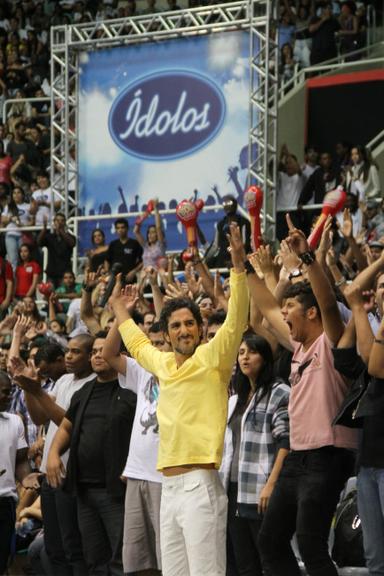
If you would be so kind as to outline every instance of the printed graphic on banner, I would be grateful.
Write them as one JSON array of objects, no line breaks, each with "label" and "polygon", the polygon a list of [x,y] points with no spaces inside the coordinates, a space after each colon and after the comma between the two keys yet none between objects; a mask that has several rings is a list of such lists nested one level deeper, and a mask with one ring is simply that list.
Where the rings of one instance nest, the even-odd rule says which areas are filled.
[{"label": "printed graphic on banner", "polygon": [[[79,198],[81,216],[133,213],[130,223],[132,229],[137,212],[144,211],[149,200],[158,197],[160,209],[174,209],[183,198],[201,199],[209,206],[219,205],[224,195],[233,193],[241,206],[247,182],[249,111],[249,77],[248,62],[249,40],[247,32],[239,31],[208,36],[170,40],[161,43],[119,47],[91,52],[84,52],[80,56],[79,133]],[[174,214],[165,216],[164,221],[168,250],[182,250],[187,244],[182,226]],[[114,238],[113,218],[106,220],[102,218],[81,223],[81,250],[89,248],[92,228],[99,227],[104,230],[107,242]],[[223,216],[220,210],[200,214],[199,223],[209,243],[213,239],[216,221]],[[145,225],[153,224],[150,217]]]}]

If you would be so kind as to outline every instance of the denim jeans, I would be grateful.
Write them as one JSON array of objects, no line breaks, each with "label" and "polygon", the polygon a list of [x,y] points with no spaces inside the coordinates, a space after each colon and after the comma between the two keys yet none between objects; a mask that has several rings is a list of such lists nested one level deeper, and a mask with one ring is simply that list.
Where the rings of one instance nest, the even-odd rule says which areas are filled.
[{"label": "denim jeans", "polygon": [[328,446],[323,448],[304,451],[293,451],[285,459],[282,470],[271,497],[259,534],[259,548],[264,566],[275,576],[300,576],[300,570],[290,543],[295,531],[301,557],[310,576],[337,576],[337,571],[329,555],[328,546],[328,539],[332,518],[338,502],[340,493],[346,480],[353,471],[353,455],[349,451]]},{"label": "denim jeans", "polygon": [[5,241],[7,256],[8,260],[12,266],[14,274],[18,264],[19,256],[18,252],[21,241],[21,235],[17,236],[11,235],[6,233],[5,237]]},{"label": "denim jeans", "polygon": [[365,467],[361,467],[357,478],[358,500],[358,509],[362,525],[365,557],[370,576],[384,576],[384,469]]},{"label": "denim jeans", "polygon": [[51,563],[54,575],[57,576],[87,576],[87,569],[83,555],[82,543],[78,525],[76,499],[72,496],[64,492],[59,488],[57,489],[50,487],[45,478],[41,488],[41,503],[44,525],[44,541],[45,549]]}]

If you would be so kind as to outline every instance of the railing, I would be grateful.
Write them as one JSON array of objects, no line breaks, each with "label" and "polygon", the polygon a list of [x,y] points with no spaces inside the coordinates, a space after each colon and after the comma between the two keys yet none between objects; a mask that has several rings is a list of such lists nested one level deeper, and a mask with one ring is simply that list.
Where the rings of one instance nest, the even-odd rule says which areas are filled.
[{"label": "railing", "polygon": [[[298,64],[295,64],[293,77],[279,85],[279,102],[289,95],[290,90],[304,83],[308,76],[312,76],[316,74],[331,72],[341,67],[344,69],[352,68],[358,66],[364,66],[375,63],[384,63],[384,56],[375,58],[364,57],[366,58],[359,59],[360,56],[367,55],[377,49],[380,48],[384,50],[384,41],[381,41],[374,44],[352,52],[347,53],[332,59],[326,61],[318,65],[304,68],[300,68]],[[348,61],[352,57],[357,59],[352,61]]]},{"label": "railing", "polygon": [[[31,98],[24,98],[20,99],[16,98],[6,99],[3,104],[2,115],[3,113],[3,122],[5,123],[6,122],[8,118],[8,114],[7,110],[14,104],[16,103],[21,104],[37,102],[46,102],[50,104],[50,98],[48,97],[35,97]],[[48,119],[51,116],[47,116]],[[28,116],[31,117],[33,116]]]},{"label": "railing", "polygon": [[384,142],[384,129],[376,135],[365,147],[371,151],[375,148],[377,147]]}]

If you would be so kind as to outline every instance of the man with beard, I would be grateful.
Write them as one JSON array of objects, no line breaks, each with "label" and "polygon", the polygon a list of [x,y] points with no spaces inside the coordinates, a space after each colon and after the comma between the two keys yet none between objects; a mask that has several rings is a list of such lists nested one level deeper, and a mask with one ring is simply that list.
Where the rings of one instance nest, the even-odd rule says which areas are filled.
[{"label": "man with beard", "polygon": [[128,287],[121,294],[121,285],[117,282],[111,301],[122,338],[128,350],[143,368],[157,376],[160,386],[157,414],[160,431],[160,437],[157,467],[163,474],[160,520],[162,567],[163,576],[224,576],[226,569],[225,555],[226,536],[227,498],[218,475],[222,454],[228,404],[228,383],[248,316],[249,298],[244,264],[245,254],[239,226],[231,222],[229,238],[233,268],[231,272],[231,293],[226,320],[210,342],[202,344],[202,319],[199,308],[194,301],[184,297],[171,300],[162,309],[160,323],[166,339],[172,348],[172,352],[162,352],[156,349],[132,319],[129,311],[136,302],[135,291]]}]

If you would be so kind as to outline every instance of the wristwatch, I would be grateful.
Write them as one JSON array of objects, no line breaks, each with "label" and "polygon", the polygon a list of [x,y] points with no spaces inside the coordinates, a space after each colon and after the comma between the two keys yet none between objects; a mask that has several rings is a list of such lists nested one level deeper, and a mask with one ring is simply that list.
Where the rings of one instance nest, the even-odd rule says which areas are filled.
[{"label": "wristwatch", "polygon": [[306,266],[311,265],[314,261],[315,263],[315,253],[311,250],[309,250],[301,254],[299,254],[299,257]]},{"label": "wristwatch", "polygon": [[303,275],[302,271],[298,268],[294,269],[289,273],[289,280],[292,280],[293,278],[297,278]]}]

